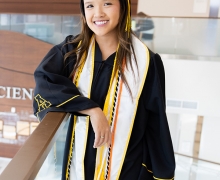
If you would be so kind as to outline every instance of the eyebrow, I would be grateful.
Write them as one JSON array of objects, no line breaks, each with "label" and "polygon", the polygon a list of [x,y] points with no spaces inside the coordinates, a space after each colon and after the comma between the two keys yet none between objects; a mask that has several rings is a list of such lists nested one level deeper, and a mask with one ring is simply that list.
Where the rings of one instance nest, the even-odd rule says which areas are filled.
[{"label": "eyebrow", "polygon": [[83,4],[92,3],[91,1],[85,1],[87,2],[83,1],[86,3]]},{"label": "eyebrow", "polygon": [[83,4],[88,4],[93,3],[89,1],[88,1]]}]

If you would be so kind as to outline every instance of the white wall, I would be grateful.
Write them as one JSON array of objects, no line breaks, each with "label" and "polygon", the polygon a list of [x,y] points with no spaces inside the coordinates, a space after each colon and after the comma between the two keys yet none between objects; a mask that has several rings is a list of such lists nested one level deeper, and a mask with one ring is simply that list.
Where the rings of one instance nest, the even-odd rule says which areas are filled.
[{"label": "white wall", "polygon": [[[179,153],[184,154],[191,156],[193,156],[193,151],[195,134],[196,130],[197,120],[197,115],[189,114],[177,114],[167,113],[167,117],[169,125],[172,140],[174,149],[174,151]],[[199,152],[199,158],[211,161],[220,163],[220,143],[219,139],[220,135],[220,117],[217,117],[205,116],[203,121],[203,125],[202,127],[200,143]],[[210,165],[209,163],[210,169],[216,169],[215,165]],[[205,165],[199,164],[202,166],[207,166]],[[205,163],[203,162],[198,162],[201,163]],[[201,179],[196,178],[199,180]]]},{"label": "white wall", "polygon": [[208,0],[162,0],[164,1],[158,0],[139,0],[138,3],[138,8],[137,12],[143,12],[151,16],[166,16],[185,17],[209,17],[209,5],[210,1]]},{"label": "white wall", "polygon": [[197,119],[197,115],[187,114],[181,114],[167,113],[167,117],[169,125],[170,132],[173,144],[174,151],[177,152],[188,155],[192,156],[193,154],[194,139],[196,130]]},{"label": "white wall", "polygon": [[194,139],[196,130],[197,119],[197,115],[185,114],[180,114],[179,117],[179,121],[181,122],[180,129],[179,143],[178,148],[178,152],[184,154],[186,154],[192,156],[193,154]]},{"label": "white wall", "polygon": [[220,6],[219,8],[219,12],[218,16],[220,19]]},{"label": "white wall", "polygon": [[176,153],[178,150],[178,145],[179,141],[180,127],[181,129],[180,125],[179,114],[167,113],[167,117],[170,131],[171,136],[174,150]]},{"label": "white wall", "polygon": [[200,158],[205,159],[216,162],[220,163],[220,123],[220,117],[205,116],[204,118],[202,132],[200,147],[199,159]]},{"label": "white wall", "polygon": [[166,79],[166,95],[167,99],[171,99],[193,101],[198,102],[198,109],[194,110],[179,108],[171,108],[167,107],[167,113],[177,113],[194,114],[202,116],[209,116],[220,117],[220,61],[205,61],[193,60],[163,59],[165,69]]},{"label": "white wall", "polygon": [[166,95],[167,99],[185,100],[190,101],[194,101],[198,102],[198,109],[194,110],[185,109],[181,108],[172,108],[167,106],[167,115],[172,139],[175,151],[184,154],[193,155],[193,146],[197,120],[197,116],[204,116],[203,127],[201,137],[199,158],[206,159],[211,161],[220,162],[220,139],[219,141],[220,133],[220,65],[220,61],[178,60],[180,59],[163,59],[165,69],[166,79]]}]

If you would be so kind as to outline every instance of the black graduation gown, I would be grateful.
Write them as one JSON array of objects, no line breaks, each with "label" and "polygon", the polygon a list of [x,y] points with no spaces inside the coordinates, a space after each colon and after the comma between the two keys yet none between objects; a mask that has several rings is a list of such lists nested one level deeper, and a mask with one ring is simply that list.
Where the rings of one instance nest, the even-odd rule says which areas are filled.
[{"label": "black graduation gown", "polygon": [[[165,78],[163,64],[159,55],[150,51],[150,63],[148,73],[142,93],[140,97],[138,107],[134,124],[126,155],[119,180],[151,180],[155,178],[164,179],[172,179],[174,176],[175,166],[175,162],[173,149],[168,125],[165,110]],[[102,55],[97,43],[95,51],[95,65],[90,99],[82,96],[74,84],[69,76],[75,61],[76,56],[69,57],[65,63],[63,59],[64,54],[74,49],[77,45],[70,44],[62,46],[74,37],[68,36],[63,43],[55,46],[51,49],[37,68],[34,74],[36,83],[36,87],[34,92],[37,97],[33,104],[34,108],[34,113],[38,116],[40,120],[44,117],[46,113],[50,111],[63,112],[67,112],[78,115],[78,111],[90,108],[97,107],[103,108],[112,72],[115,53],[111,55],[104,61],[102,61]],[[86,151],[84,160],[85,168],[85,180],[93,180],[94,176],[95,166],[96,150],[93,146],[95,136],[90,122]],[[72,119],[69,125],[66,142],[63,166],[62,180],[65,179],[67,159],[69,152],[73,123]],[[39,95],[45,106],[40,106],[38,96]],[[55,106],[65,103],[57,109]],[[72,99],[75,95],[80,95],[79,97]]]}]

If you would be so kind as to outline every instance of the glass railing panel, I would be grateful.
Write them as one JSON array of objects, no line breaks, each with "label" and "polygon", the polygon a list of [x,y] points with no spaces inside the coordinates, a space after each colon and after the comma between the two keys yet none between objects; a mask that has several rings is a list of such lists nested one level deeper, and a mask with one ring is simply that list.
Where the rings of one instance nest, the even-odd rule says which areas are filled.
[{"label": "glass railing panel", "polygon": [[[147,18],[132,16],[132,28],[137,35],[143,42],[147,44],[149,48],[156,52],[161,54],[184,55],[214,57],[220,57],[220,19],[202,18],[167,18],[157,17]],[[81,27],[80,22],[80,15],[39,15],[17,14],[0,14],[0,30],[9,30],[23,33],[46,42],[53,44],[58,44],[63,41],[66,36],[71,35],[77,35],[80,31]]]},{"label": "glass railing panel", "polygon": [[175,154],[176,164],[176,168],[175,175],[175,179],[180,180],[200,180],[215,179],[219,179],[220,177],[220,164],[213,163],[211,162],[207,162],[203,160],[195,159],[188,157]]},{"label": "glass railing panel", "polygon": [[59,180],[61,179],[62,169],[63,160],[64,150],[66,138],[67,130],[69,125],[70,119],[69,117],[64,127],[60,133],[56,141],[52,147],[48,155],[40,169],[35,179],[36,180],[49,180],[47,179]]},{"label": "glass railing panel", "polygon": [[220,169],[216,170],[218,169],[214,169],[212,168],[210,163],[207,165],[203,165],[205,164],[201,162],[199,163],[192,164],[191,168],[190,169],[190,174],[192,178],[190,179],[200,180],[215,179],[219,179],[220,175]]},{"label": "glass railing panel", "polygon": [[180,180],[188,180],[190,175],[190,167],[192,159],[183,157],[181,156],[175,155],[176,163],[175,175],[175,179]]},{"label": "glass railing panel", "polygon": [[[67,132],[67,128],[69,121],[69,114],[61,112],[49,112],[44,118],[25,143],[9,163],[0,176],[0,179],[25,179],[23,180],[30,179],[44,179],[45,177],[48,179],[56,179],[56,178],[60,179],[61,173],[65,142],[66,132]],[[43,168],[40,170],[41,166]]]},{"label": "glass railing panel", "polygon": [[74,16],[63,16],[62,23],[62,32],[63,36],[73,35],[77,35],[80,31],[81,29],[80,16],[76,15]]},{"label": "glass railing panel", "polygon": [[[133,26],[136,31],[138,36],[142,33],[143,38],[141,38],[151,49],[162,54],[192,55],[195,56],[220,56],[220,19],[198,18],[155,18],[157,17],[149,18],[141,18],[133,17]],[[152,35],[150,38],[150,34]]]}]

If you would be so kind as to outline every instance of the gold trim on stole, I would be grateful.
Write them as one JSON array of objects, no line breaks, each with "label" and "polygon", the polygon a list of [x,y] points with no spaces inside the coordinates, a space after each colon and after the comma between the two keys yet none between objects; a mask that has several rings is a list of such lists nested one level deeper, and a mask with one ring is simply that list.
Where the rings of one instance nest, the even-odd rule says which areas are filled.
[{"label": "gold trim on stole", "polygon": [[[95,46],[94,35],[91,39],[90,43],[92,43],[91,51],[92,55],[92,63],[90,67],[90,78],[87,92],[87,96],[84,96],[90,98],[91,87],[93,78],[94,64]],[[82,73],[85,66],[87,61],[89,61],[88,56],[86,60],[85,59],[85,52],[82,57],[82,64],[80,66],[77,70],[73,78],[73,82],[76,86],[78,89],[80,85],[79,85]],[[81,158],[82,158],[82,175],[83,179],[85,178],[84,175],[84,159],[86,147],[87,141],[88,132],[89,124],[89,116],[85,116],[87,117],[80,117],[81,119],[84,118],[86,122],[86,131],[84,135],[84,143],[83,154]],[[72,153],[73,151],[73,149],[68,150]],[[76,123],[78,119],[78,117],[77,116],[76,119]],[[72,161],[68,160],[68,164],[70,162]],[[71,133],[75,133],[75,128],[74,131]],[[70,175],[70,171],[68,175],[69,177]],[[84,95],[82,92],[81,93]],[[67,171],[68,173],[68,170]]]},{"label": "gold trim on stole", "polygon": [[[133,127],[134,122],[136,115],[137,108],[138,106],[138,102],[144,85],[146,78],[149,66],[150,56],[149,51],[146,45],[142,43],[142,42],[138,40],[140,42],[141,42],[144,47],[145,47],[146,51],[145,54],[146,52],[146,62],[147,62],[144,74],[143,74],[141,85],[139,90],[138,95],[136,99],[136,103],[135,101],[136,106],[133,114],[132,121],[130,128],[129,134],[128,137],[126,144],[126,147],[124,148],[124,152],[120,167],[119,172],[118,170],[117,178],[115,179],[119,179],[120,174],[124,160],[127,150],[127,149],[129,142],[131,134]],[[133,38],[135,37],[136,38],[134,35]],[[134,47],[135,49],[135,46]]]},{"label": "gold trim on stole", "polygon": [[[125,150],[124,151],[120,151],[120,154],[122,154],[122,158],[118,157],[120,158],[120,163],[117,170],[117,174],[114,174],[115,179],[118,179],[121,171],[125,156],[130,138],[136,114],[138,103],[139,98],[142,91],[147,74],[148,70],[149,62],[149,52],[146,46],[139,40],[134,36],[132,36],[133,40],[137,43],[134,47],[136,53],[139,52],[139,57],[141,57],[142,58],[137,59],[138,61],[138,67],[142,67],[141,74],[141,81],[138,81],[138,87],[136,86],[132,87],[137,89],[134,90],[135,93],[137,90],[137,94],[134,100],[135,100],[133,105],[133,102],[131,106],[134,106],[132,118],[130,121],[129,125],[130,129],[125,133],[127,138],[123,140],[124,146],[125,147],[119,147]],[[123,83],[119,77],[119,82],[117,82],[118,80],[118,76],[117,77],[113,76],[115,71],[114,72],[114,68],[113,71],[107,96],[104,108],[104,112],[110,124],[110,121],[112,117],[113,105],[115,102],[114,98],[116,91],[121,91]],[[86,68],[86,70],[90,70],[90,85],[87,89],[80,87],[78,89],[82,90],[89,96],[90,96],[92,77],[93,79],[94,61],[94,51],[95,47],[94,38],[93,36],[91,40],[92,50],[92,67],[87,67],[89,62],[86,62],[80,68],[80,72],[75,72],[78,73],[74,78],[76,81],[77,86],[80,80],[81,73],[83,73],[83,68]],[[104,174],[106,170],[107,165],[106,162],[106,156],[108,152],[108,148],[104,146],[97,149],[97,153],[101,150],[101,154],[97,155],[100,156],[95,158],[100,162],[96,165],[96,169],[94,174],[94,178],[95,180],[99,173],[101,173],[101,178],[104,179]],[[146,54],[145,59],[143,58],[142,57],[142,52],[139,51],[138,48],[143,49],[145,49]],[[115,111],[117,111],[123,106],[119,106],[116,102],[116,107],[114,107]],[[123,101],[127,102],[126,98],[124,99],[123,95],[119,97],[123,99]],[[123,88],[122,92],[126,92],[126,88]],[[114,124],[115,122],[112,123],[115,127],[116,129],[117,124]],[[121,88],[116,88],[117,85],[120,85]],[[108,179],[113,180],[109,175]],[[120,72],[115,73],[118,75]],[[137,74],[140,72],[138,70]],[[115,113],[113,118],[115,118]],[[101,155],[103,158],[100,158]],[[89,58],[91,57],[87,57],[87,59]],[[116,99],[116,101],[120,100]],[[116,151],[117,153],[117,149],[116,147]],[[114,148],[114,144],[113,147],[111,148]],[[144,68],[143,66],[144,63]],[[88,86],[83,86],[86,87]],[[125,113],[127,112],[122,112]],[[84,171],[84,166],[83,169]]]}]

